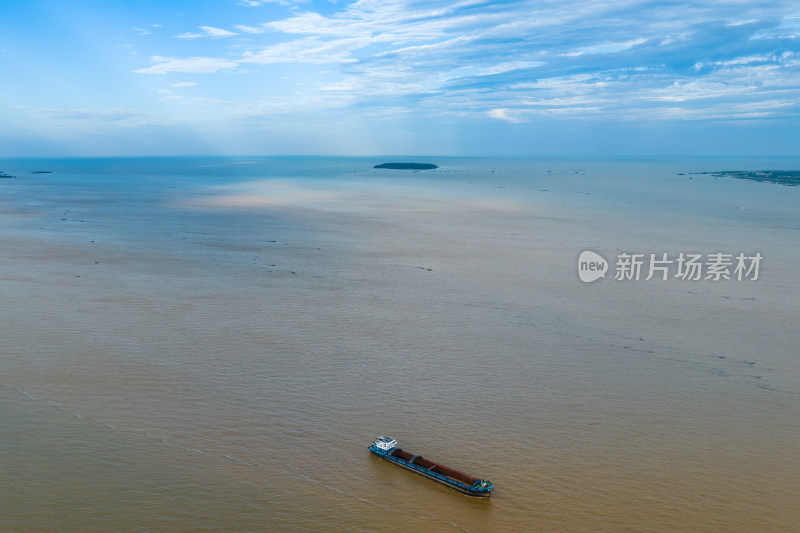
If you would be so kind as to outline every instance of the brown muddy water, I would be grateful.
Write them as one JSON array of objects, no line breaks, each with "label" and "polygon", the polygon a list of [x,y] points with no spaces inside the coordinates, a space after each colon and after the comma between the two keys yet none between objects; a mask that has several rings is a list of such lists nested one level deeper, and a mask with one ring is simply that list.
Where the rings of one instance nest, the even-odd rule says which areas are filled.
[{"label": "brown muddy water", "polygon": [[[19,176],[0,185],[0,531],[69,531],[793,531],[800,522],[800,372],[797,347],[800,189],[685,173],[791,162],[677,161],[437,160],[441,168],[424,172],[372,170],[372,159],[187,159],[3,161],[3,170]],[[759,280],[616,280],[612,258],[621,253],[762,253]],[[472,499],[370,456],[366,446],[381,433],[395,437],[405,449],[494,482],[492,499]],[[607,278],[587,285],[577,278],[577,256],[586,248],[612,259]],[[54,174],[28,175],[28,168],[52,168]]]}]

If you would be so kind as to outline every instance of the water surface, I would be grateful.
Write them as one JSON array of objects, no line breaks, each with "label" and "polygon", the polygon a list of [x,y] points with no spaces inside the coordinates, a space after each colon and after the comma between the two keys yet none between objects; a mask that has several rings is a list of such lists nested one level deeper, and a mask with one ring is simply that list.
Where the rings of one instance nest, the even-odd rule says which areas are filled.
[{"label": "water surface", "polygon": [[[796,346],[799,189],[685,173],[726,169],[791,168],[797,160],[536,160],[436,159],[437,170],[421,172],[372,169],[380,160],[348,158],[163,158],[159,159],[4,160],[0,168],[20,177],[0,182],[0,404],[4,430],[0,439],[0,529],[15,531],[448,531],[748,531],[791,530],[798,522],[800,375]],[[579,282],[575,260],[584,248],[603,253],[760,252],[765,258],[759,281]],[[489,501],[464,496],[369,456],[366,447],[378,433],[395,436],[403,448],[493,481],[497,491]]]}]

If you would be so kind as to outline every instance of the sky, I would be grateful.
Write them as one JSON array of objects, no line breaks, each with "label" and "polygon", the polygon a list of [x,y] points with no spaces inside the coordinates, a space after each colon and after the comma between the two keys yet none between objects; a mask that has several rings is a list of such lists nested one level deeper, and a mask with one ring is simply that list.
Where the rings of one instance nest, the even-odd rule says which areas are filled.
[{"label": "sky", "polygon": [[412,0],[69,0],[0,0],[0,157],[231,154],[266,155],[440,155],[466,156],[631,155],[800,155],[800,3],[793,1],[748,1],[522,0],[433,2]]}]

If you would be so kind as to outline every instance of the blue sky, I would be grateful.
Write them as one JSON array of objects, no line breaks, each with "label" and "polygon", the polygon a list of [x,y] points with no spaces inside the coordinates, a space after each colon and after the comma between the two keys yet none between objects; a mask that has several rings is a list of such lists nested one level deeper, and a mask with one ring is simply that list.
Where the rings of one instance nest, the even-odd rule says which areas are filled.
[{"label": "blue sky", "polygon": [[800,4],[796,1],[733,1],[677,2],[560,0],[424,2],[420,1],[166,0],[24,0],[0,0],[0,156],[242,154],[601,155],[800,155]]}]

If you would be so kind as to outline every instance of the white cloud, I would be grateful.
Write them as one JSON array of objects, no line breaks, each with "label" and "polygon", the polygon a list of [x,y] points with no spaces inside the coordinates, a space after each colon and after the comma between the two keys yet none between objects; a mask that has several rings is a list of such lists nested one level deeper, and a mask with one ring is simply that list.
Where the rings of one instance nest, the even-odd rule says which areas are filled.
[{"label": "white cloud", "polygon": [[193,33],[189,32],[176,36],[176,38],[185,39],[194,39],[206,37],[217,38],[224,38],[234,36],[239,34],[227,30],[209,26],[198,26],[204,33]]},{"label": "white cloud", "polygon": [[491,109],[485,113],[491,118],[507,121],[513,123],[520,123],[525,121],[520,118],[508,114],[510,110],[507,108],[497,108],[495,109]]},{"label": "white cloud", "polygon": [[235,27],[242,32],[250,34],[261,34],[270,31],[264,26],[257,27],[242,25],[236,25]]},{"label": "white cloud", "polygon": [[508,61],[483,67],[481,71],[482,74],[495,74],[517,70],[522,69],[526,69],[538,67],[547,64],[542,61]]},{"label": "white cloud", "polygon": [[676,102],[685,102],[693,100],[726,97],[753,92],[756,87],[748,86],[733,86],[719,82],[712,82],[705,80],[699,80],[697,81],[690,81],[683,83],[676,81],[669,87],[651,90],[649,96],[644,94],[644,98],[655,101]]},{"label": "white cloud", "polygon": [[174,83],[170,84],[170,86],[178,88],[183,87],[188,87],[195,86],[198,84],[195,82],[176,82],[178,83]]},{"label": "white cloud", "polygon": [[732,103],[722,103],[714,105],[695,107],[633,107],[625,110],[623,118],[632,121],[673,120],[701,121],[716,120],[741,120],[798,115],[797,106],[794,102],[768,100],[754,102]]},{"label": "white cloud", "polygon": [[320,90],[325,91],[337,91],[349,93],[353,93],[366,96],[388,96],[409,95],[418,93],[424,88],[421,84],[413,82],[400,74],[387,74],[380,77],[361,77],[353,76],[340,81],[323,86]]},{"label": "white cloud", "polygon": [[145,68],[135,70],[134,72],[146,74],[166,74],[171,72],[192,73],[212,73],[235,68],[238,64],[237,62],[222,58],[206,57],[195,57],[182,59],[158,56],[151,57],[152,66]]},{"label": "white cloud", "polygon": [[258,52],[246,52],[241,61],[247,63],[265,64],[278,63],[301,63],[314,64],[337,63],[348,63],[358,61],[351,53],[371,43],[368,37],[355,37],[353,38],[332,40],[328,41],[315,38],[305,38],[282,43],[265,48]]},{"label": "white cloud", "polygon": [[200,26],[199,28],[205,32],[205,33],[211,37],[220,38],[225,37],[229,37],[237,35],[237,33],[226,30],[209,26]]},{"label": "white cloud", "polygon": [[578,56],[586,54],[600,54],[620,52],[646,42],[647,39],[639,38],[623,42],[613,43],[606,43],[583,47],[570,51],[564,54],[566,56]]}]

